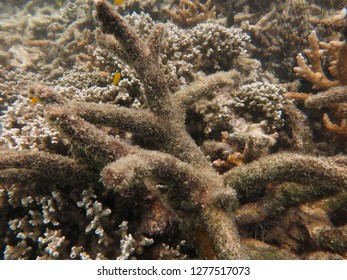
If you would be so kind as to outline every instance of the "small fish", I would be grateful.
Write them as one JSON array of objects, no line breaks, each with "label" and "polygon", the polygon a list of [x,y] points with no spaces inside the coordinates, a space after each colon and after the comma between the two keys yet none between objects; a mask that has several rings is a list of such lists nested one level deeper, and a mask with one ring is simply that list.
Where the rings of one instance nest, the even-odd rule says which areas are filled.
[{"label": "small fish", "polygon": [[125,0],[114,0],[114,4],[117,5],[121,5]]},{"label": "small fish", "polygon": [[29,98],[31,102],[31,105],[35,105],[34,106],[39,102],[39,98],[36,96],[30,96]]},{"label": "small fish", "polygon": [[121,78],[121,74],[118,70],[114,76],[112,84],[115,85],[117,85]]},{"label": "small fish", "polygon": [[57,0],[56,2],[59,7],[61,8],[63,5],[63,0]]}]

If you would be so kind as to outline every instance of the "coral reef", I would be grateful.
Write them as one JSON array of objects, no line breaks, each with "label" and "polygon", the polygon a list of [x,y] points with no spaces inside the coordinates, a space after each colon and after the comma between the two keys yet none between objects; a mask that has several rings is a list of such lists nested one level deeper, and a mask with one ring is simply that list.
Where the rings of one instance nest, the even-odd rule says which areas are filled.
[{"label": "coral reef", "polygon": [[76,0],[65,4],[63,9],[57,11],[54,7],[46,5],[46,1],[31,1],[27,2],[19,13],[9,14],[1,20],[0,39],[3,48],[0,57],[3,66],[36,70],[39,72],[48,72],[61,66],[71,65],[86,52],[85,46],[90,42],[92,38],[89,26],[92,26],[93,19],[89,9],[89,5],[91,1]]},{"label": "coral reef", "polygon": [[[47,75],[34,73],[30,79],[24,75],[26,71],[17,69],[7,73],[4,69],[2,90],[5,100],[2,101],[3,106],[8,106],[7,110],[2,111],[2,118],[4,133],[1,141],[7,145],[16,146],[15,142],[21,142],[21,147],[30,147],[33,141],[40,143],[48,142],[44,138],[35,140],[28,139],[28,134],[31,130],[16,124],[16,118],[20,118],[23,110],[29,113],[25,117],[28,121],[36,124],[39,129],[48,130],[47,125],[42,119],[35,118],[35,114],[43,116],[42,106],[30,106],[27,89],[33,81],[46,80],[48,84],[54,86],[55,90],[64,96],[75,100],[112,103],[134,108],[141,107],[144,102],[144,86],[135,71],[118,59],[113,57],[106,51],[101,49],[94,44],[89,44],[86,48],[86,54],[81,54],[79,48],[73,49],[84,59],[78,60],[71,70],[68,60],[63,66],[51,71]],[[220,69],[227,70],[234,67],[244,72],[248,70],[237,60],[246,53],[245,48],[249,37],[237,28],[227,29],[215,24],[202,24],[190,30],[182,30],[171,24],[167,24],[167,37],[161,54],[166,78],[169,82],[170,89],[176,90],[194,81],[198,72],[210,73]],[[134,14],[126,17],[141,33],[146,39],[149,35],[151,29],[157,24],[146,14]],[[121,74],[121,79],[117,85],[112,84],[112,78],[118,70]],[[70,39],[69,45],[79,45],[79,37]],[[20,92],[25,98],[19,98],[16,102],[16,95]],[[39,144],[38,148],[43,150],[47,149],[44,144]],[[102,46],[104,40],[100,38],[99,42]],[[22,109],[18,110],[18,104],[22,104]],[[59,51],[55,55],[61,59]],[[20,80],[18,85],[14,80]]]},{"label": "coral reef", "polygon": [[[294,84],[279,84],[277,75],[262,70],[264,60],[255,60],[249,36],[239,28],[222,26],[215,23],[200,23],[189,29],[182,29],[171,23],[158,23],[145,14],[124,15],[129,8],[141,4],[140,10],[152,10],[151,15],[159,18],[158,1],[129,1],[128,6],[116,8],[105,0],[72,1],[57,10],[39,0],[26,3],[16,2],[33,15],[27,33],[21,28],[22,36],[11,36],[6,32],[15,30],[14,20],[18,15],[4,22],[0,35],[14,39],[4,49],[11,56],[0,56],[5,63],[0,72],[2,97],[0,172],[0,249],[6,259],[345,259],[347,250],[346,219],[347,160],[344,145],[339,144],[346,127],[346,87],[344,83],[343,39],[337,43],[319,44],[314,32],[310,36],[309,49],[305,52],[312,66],[301,59],[297,73],[317,86],[334,83],[320,92],[311,94],[298,92]],[[259,7],[266,16],[257,24],[250,23],[251,37],[272,30],[264,23],[275,15],[264,1],[242,1],[253,8],[233,18],[240,24]],[[321,50],[332,53],[331,76],[327,74]],[[344,35],[343,24],[334,24],[338,17],[324,23]],[[223,1],[213,1],[218,13],[223,14]],[[193,13],[199,1],[187,1]],[[259,44],[259,52],[277,53]],[[46,37],[40,32],[42,26],[52,31]],[[47,46],[55,46],[46,57],[43,51]],[[96,23],[88,5],[94,5]],[[27,60],[35,50],[41,55]],[[18,60],[24,46],[27,55]],[[122,75],[118,82],[113,80],[116,73]],[[323,133],[336,133],[329,138]],[[210,1],[204,1],[206,7],[212,5]],[[320,130],[324,124],[329,132]],[[31,32],[35,38],[26,37]],[[60,51],[62,45],[70,46]]]},{"label": "coral reef", "polygon": [[216,16],[215,6],[213,6],[212,0],[208,0],[205,4],[200,3],[199,0],[180,0],[179,7],[176,13],[172,11],[168,8],[164,8],[163,11],[167,13],[171,18],[173,22],[183,27],[188,27],[196,25],[201,22],[204,22],[212,18],[215,18]]},{"label": "coral reef", "polygon": [[245,0],[241,1],[215,1],[224,8],[218,10],[227,17],[226,26],[240,27],[250,35],[252,44],[247,48],[254,57],[261,60],[264,69],[270,71],[283,81],[293,81],[295,78],[293,68],[296,64],[295,57],[307,44],[307,37],[312,30],[316,29],[318,34],[324,38],[330,38],[332,31],[322,27],[320,23],[322,15],[330,14],[331,10],[317,5],[317,1],[287,0],[259,1]]}]

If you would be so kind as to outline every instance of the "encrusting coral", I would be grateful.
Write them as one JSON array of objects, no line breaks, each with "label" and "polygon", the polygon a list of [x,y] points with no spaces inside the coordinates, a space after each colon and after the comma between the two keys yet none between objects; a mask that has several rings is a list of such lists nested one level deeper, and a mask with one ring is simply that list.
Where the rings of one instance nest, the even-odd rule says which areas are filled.
[{"label": "encrusting coral", "polygon": [[[169,230],[177,230],[175,238],[183,236],[194,249],[193,257],[214,259],[279,258],[303,258],[312,251],[343,255],[346,251],[345,227],[329,223],[336,212],[341,211],[346,200],[345,190],[347,183],[347,161],[345,156],[330,157],[284,152],[267,155],[278,134],[266,135],[256,123],[253,127],[234,127],[233,133],[227,138],[240,137],[250,149],[265,151],[260,158],[252,158],[222,174],[216,171],[200,147],[187,131],[186,122],[187,112],[194,103],[209,96],[218,89],[234,85],[235,71],[219,72],[201,78],[177,91],[171,91],[161,66],[160,54],[163,37],[163,26],[156,25],[151,34],[145,42],[106,0],[94,0],[97,17],[101,24],[101,30],[98,37],[100,44],[119,51],[125,63],[135,70],[144,87],[145,107],[137,109],[108,104],[70,100],[48,87],[36,85],[29,92],[43,104],[47,120],[59,130],[63,138],[68,139],[72,148],[67,155],[63,155],[40,151],[15,151],[3,150],[0,154],[0,210],[8,215],[8,209],[37,204],[37,211],[30,211],[21,221],[10,217],[11,231],[5,231],[6,238],[0,244],[7,258],[116,258],[123,259],[132,258],[132,254],[176,258],[186,258],[185,254],[179,251],[186,243],[179,240],[174,248],[161,243],[159,247],[155,243],[155,238],[172,234]],[[262,83],[265,95],[260,98],[276,100],[271,106],[263,101],[260,111],[267,113],[274,129],[283,125],[280,115],[294,109],[283,106],[278,87]],[[296,220],[301,230],[276,235],[274,227],[259,241],[249,230],[251,226],[284,213],[281,230],[285,229],[291,220]],[[321,216],[327,217],[320,225],[319,232],[315,232],[314,206],[305,203],[318,200],[321,205]],[[119,222],[126,211],[130,211],[139,222],[134,234],[129,233],[128,229],[134,230],[134,225]],[[133,133],[138,139],[123,139],[111,135],[105,127]],[[314,242],[313,249],[300,253],[300,240],[295,234],[305,234],[304,243]],[[252,97],[255,85],[244,87],[239,99]],[[104,206],[101,200],[114,203],[119,212]],[[59,229],[57,225],[69,223],[72,219],[76,227]],[[108,248],[116,239],[121,243],[120,249]],[[252,128],[258,136],[251,144],[249,139]],[[287,208],[293,209],[300,204],[300,212],[286,212]],[[30,197],[39,187],[42,197]],[[97,197],[96,192],[110,194],[107,198]],[[338,239],[342,245],[339,249],[333,244]],[[74,236],[75,243],[67,239],[68,234]],[[48,225],[44,231],[40,226],[42,221]],[[143,209],[141,213],[128,205]],[[97,251],[98,245],[104,248],[104,252]],[[70,202],[77,197],[77,206]],[[120,225],[120,231],[115,230],[115,225]],[[249,108],[255,108],[251,100]],[[2,219],[0,227],[6,227]],[[79,219],[84,214],[88,219]],[[276,219],[272,223],[281,223]]]}]

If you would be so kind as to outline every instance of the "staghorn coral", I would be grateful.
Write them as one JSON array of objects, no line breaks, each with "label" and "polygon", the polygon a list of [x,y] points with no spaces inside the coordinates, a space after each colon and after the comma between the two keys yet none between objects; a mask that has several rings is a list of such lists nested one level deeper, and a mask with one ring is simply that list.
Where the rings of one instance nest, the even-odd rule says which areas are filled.
[{"label": "staghorn coral", "polygon": [[[311,2],[299,0],[278,0],[274,1],[234,1],[233,22],[234,26],[239,26],[250,35],[252,43],[248,49],[255,57],[261,60],[264,68],[269,71],[275,73],[278,78],[285,80],[293,80],[293,68],[295,64],[295,57],[307,43],[307,37],[310,31],[317,26],[322,13],[322,9]],[[323,11],[327,12],[326,8]]]},{"label": "staghorn coral", "polygon": [[144,12],[147,14],[151,15],[153,18],[161,20],[161,19],[166,18],[166,14],[163,11],[163,9],[172,6],[172,0],[127,0],[129,1],[125,1],[122,5],[118,6],[117,11],[118,12],[123,15],[129,14],[134,12],[139,13]]},{"label": "staghorn coral", "polygon": [[[321,58],[324,52],[324,51],[319,48],[319,41],[315,33],[316,32],[311,32],[309,38],[310,48],[303,51],[308,58],[311,64],[310,68],[306,63],[301,53],[297,57],[298,67],[295,67],[294,70],[297,76],[301,77],[307,80],[312,84],[314,89],[325,89],[339,85],[344,82],[339,80],[333,81],[327,78],[323,71],[321,64]],[[325,45],[327,50],[331,52],[333,56],[336,60],[339,60],[339,54],[342,53],[342,43],[332,42],[329,45]],[[330,72],[336,76],[340,76],[336,67],[337,61],[332,61],[331,63]]]},{"label": "staghorn coral", "polygon": [[[89,10],[88,1],[76,0],[66,4],[62,9],[57,10],[51,5],[47,5],[46,1],[30,1],[23,6],[21,12],[7,15],[7,17],[1,21],[0,38],[2,50],[8,54],[3,60],[3,65],[10,67],[16,67],[46,73],[61,66],[71,66],[79,58],[81,53],[86,53],[85,45],[92,40],[91,31],[87,28],[92,22],[92,16]],[[75,51],[79,50],[80,54]],[[65,45],[62,49],[61,45]]]},{"label": "staghorn coral", "polygon": [[[43,80],[64,96],[74,100],[111,103],[134,108],[141,108],[145,102],[144,93],[144,87],[136,72],[118,58],[93,43],[88,44],[85,40],[78,37],[83,42],[77,42],[75,37],[61,43],[67,43],[73,46],[79,45],[85,49],[86,53],[80,54],[81,59],[76,59],[76,63],[72,68],[68,65],[64,65],[47,73],[33,73],[18,69],[10,72],[3,71],[3,107],[8,106],[7,110],[2,111],[3,135],[1,142],[11,147],[30,147],[35,142],[38,149],[47,150],[47,140],[46,133],[35,133],[38,137],[30,139],[31,126],[27,126],[24,130],[17,127],[15,119],[20,116],[10,112],[28,112],[25,117],[28,123],[32,123],[41,130],[49,130],[46,123],[41,117],[43,113],[41,106],[31,106],[28,99],[21,97],[15,102],[19,93],[23,96],[28,97],[27,89],[32,81]],[[257,65],[255,61],[248,59],[245,48],[250,38],[238,28],[225,28],[216,24],[208,23],[200,24],[193,29],[185,30],[180,29],[171,23],[166,23],[167,32],[160,56],[168,83],[171,90],[175,91],[197,79],[201,76],[201,72],[210,73],[220,70],[227,70],[234,68],[247,75],[250,70],[258,78],[258,66],[244,66],[253,63]],[[133,14],[126,17],[146,39],[149,35],[151,30],[156,24],[149,16],[142,13],[141,15]],[[96,32],[96,36],[100,45],[108,48],[108,39]],[[112,85],[112,78],[117,71],[121,72],[121,81],[116,85]],[[74,24],[74,28],[68,27],[72,30],[76,29],[75,33],[79,34],[80,28]],[[62,144],[59,138],[56,148],[61,149]],[[17,104],[21,104],[23,110],[17,111]],[[72,48],[79,54],[81,48]],[[18,145],[13,142],[17,140],[22,144]],[[210,122],[212,127],[214,122]],[[94,38],[93,34],[90,38]]]},{"label": "staghorn coral", "polygon": [[176,13],[172,11],[168,8],[164,8],[163,11],[168,14],[171,18],[173,22],[183,27],[189,27],[197,25],[199,23],[204,22],[212,18],[216,17],[215,5],[214,7],[211,0],[207,0],[205,4],[201,4],[199,0],[180,0],[179,7]]},{"label": "staghorn coral", "polygon": [[[310,66],[307,65],[302,54],[297,55],[298,67],[293,68],[298,76],[308,80],[312,85],[312,89],[326,90],[311,96],[303,94],[291,94],[287,96],[291,98],[304,100],[306,107],[319,109],[324,108],[329,108],[333,110],[334,117],[340,121],[340,125],[333,123],[330,119],[327,113],[324,113],[322,118],[325,128],[329,131],[338,135],[344,136],[347,134],[346,125],[346,86],[347,78],[346,73],[347,49],[347,45],[345,41],[337,40],[330,41],[329,43],[319,42],[314,30],[309,36],[310,48],[303,51],[308,57],[311,64]],[[326,20],[322,21],[324,25],[334,28],[344,34],[346,26],[346,7],[340,13]],[[331,75],[336,79],[334,80],[329,79],[324,72],[321,63],[322,57],[325,53],[329,54],[331,58],[329,70]]]},{"label": "staghorn coral", "polygon": [[[143,41],[123,18],[117,14],[105,0],[94,0],[103,33],[113,36],[126,55],[123,59],[135,69],[144,87],[145,107],[138,109],[99,103],[73,101],[50,89],[36,86],[31,91],[44,105],[47,118],[70,141],[73,148],[69,156],[35,151],[0,152],[0,177],[3,191],[10,192],[12,188],[7,184],[15,181],[17,192],[37,193],[24,184],[29,178],[34,188],[38,188],[50,195],[53,181],[56,187],[73,191],[72,195],[65,193],[70,208],[52,207],[57,211],[65,212],[56,216],[62,220],[58,225],[52,218],[46,221],[57,227],[54,231],[32,230],[28,219],[39,222],[45,220],[32,211],[32,216],[24,215],[22,225],[15,221],[7,233],[6,257],[17,258],[24,254],[27,258],[41,256],[95,258],[127,258],[137,250],[133,240],[138,240],[141,249],[137,256],[148,257],[152,245],[140,236],[144,234],[150,238],[170,236],[170,229],[174,228],[187,237],[187,243],[197,249],[197,254],[190,257],[203,258],[238,259],[250,257],[263,258],[299,258],[305,256],[305,242],[286,250],[286,244],[292,240],[288,237],[274,242],[269,233],[266,244],[256,239],[245,220],[237,218],[237,208],[245,217],[252,208],[254,201],[263,196],[267,206],[283,214],[286,209],[315,199],[333,195],[339,195],[329,213],[333,214],[345,204],[344,190],[346,186],[346,156],[331,157],[303,155],[292,153],[275,153],[234,168],[222,175],[215,171],[197,144],[187,132],[185,118],[189,107],[197,101],[210,95],[217,89],[234,84],[235,71],[216,73],[196,81],[176,92],[170,92],[164,73],[160,68],[159,57],[163,27],[155,27],[147,42]],[[122,222],[123,207],[135,212],[134,232],[125,234],[120,250],[102,247],[99,242],[102,230],[110,233]],[[339,252],[322,241],[338,239],[344,244],[344,229],[337,226],[332,215],[327,219],[332,220],[329,228],[319,234],[309,236],[309,240],[318,240],[314,243],[316,252],[324,250],[340,256],[345,252],[344,245]],[[135,134],[139,137],[138,145],[109,134],[99,126],[110,126]],[[66,213],[69,222],[80,229],[70,232],[58,231]],[[271,219],[272,211],[265,211],[255,222]],[[295,188],[276,184],[289,181],[304,186]],[[292,200],[283,203],[284,192],[292,191]],[[29,246],[25,233],[36,233]],[[120,240],[114,233],[108,241]],[[167,245],[180,250],[179,243]],[[110,40],[110,46],[116,47],[115,40]],[[16,236],[24,226],[23,235]],[[311,185],[315,186],[313,195],[308,196],[312,191]],[[56,195],[58,206],[62,200]],[[88,214],[77,211],[83,208]],[[321,201],[323,209],[328,204]],[[1,207],[8,208],[7,201]],[[80,219],[83,214],[89,219]],[[63,238],[71,234],[74,238]],[[309,222],[314,215],[308,215]],[[61,226],[64,231],[70,228]],[[102,223],[105,218],[109,223]],[[291,221],[289,215],[286,223]],[[35,199],[34,203],[42,203]],[[94,191],[100,198],[94,196]]]}]

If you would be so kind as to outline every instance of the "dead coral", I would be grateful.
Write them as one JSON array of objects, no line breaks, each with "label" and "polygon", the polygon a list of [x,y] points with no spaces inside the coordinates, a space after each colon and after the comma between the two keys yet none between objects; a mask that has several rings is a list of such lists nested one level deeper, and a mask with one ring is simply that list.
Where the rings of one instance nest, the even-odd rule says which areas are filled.
[{"label": "dead coral", "polygon": [[[60,257],[69,255],[87,258],[129,258],[141,247],[146,252],[152,241],[140,238],[144,231],[143,225],[154,225],[158,216],[168,223],[178,223],[178,229],[197,250],[197,258],[241,259],[250,257],[265,258],[300,258],[300,251],[285,250],[287,240],[274,243],[268,238],[269,244],[251,240],[246,227],[235,222],[235,211],[239,204],[249,206],[262,195],[274,192],[270,184],[288,181],[317,187],[318,197],[326,196],[326,186],[340,195],[346,187],[346,159],[342,155],[339,159],[289,153],[279,153],[268,155],[244,165],[236,167],[221,175],[213,169],[198,145],[186,131],[186,114],[189,107],[198,100],[210,95],[218,88],[234,84],[235,72],[220,72],[195,82],[176,92],[171,92],[159,63],[159,56],[163,31],[162,27],[156,27],[147,42],[143,41],[125,20],[104,0],[94,0],[98,18],[101,23],[102,33],[112,35],[127,56],[122,58],[135,69],[145,88],[146,108],[136,109],[98,103],[76,102],[65,98],[53,90],[43,87],[33,87],[32,92],[36,94],[45,107],[46,116],[53,125],[59,128],[64,138],[69,140],[73,149],[69,157],[40,152],[13,152],[0,154],[1,183],[17,181],[32,182],[40,181],[41,191],[49,191],[49,184],[43,184],[49,177],[71,191],[77,191],[87,197],[78,204],[86,211],[87,221],[75,216],[73,220],[77,222],[78,228],[87,229],[90,236],[80,232],[74,236],[78,244],[69,244],[71,253],[67,250]],[[132,203],[141,209],[141,213],[136,213],[140,222],[135,234],[125,233],[118,255],[114,248],[100,248],[97,244],[100,239],[102,231],[109,223],[99,223],[104,218],[110,221],[111,233],[120,217],[115,214],[109,219],[111,208],[99,204],[91,191],[81,192],[82,186],[92,185],[95,192],[110,194],[105,200],[117,204],[117,208],[125,205],[129,211],[137,211],[128,205]],[[58,230],[45,233],[36,229],[31,232],[29,227],[23,234],[34,232],[43,244],[41,250],[54,256],[54,251],[65,246],[63,237]],[[9,258],[21,258],[19,252],[26,254],[26,249],[31,250],[31,246],[17,234],[19,220],[13,222],[11,239],[5,250]],[[98,127],[107,125],[139,135],[139,145],[114,137]],[[284,208],[288,207],[282,200],[284,191],[275,196],[273,204]],[[327,250],[337,252],[320,242],[323,238],[314,244],[317,251]],[[307,202],[305,194],[310,188],[298,189],[300,196],[299,203]],[[333,241],[336,236],[344,236],[342,227],[341,231],[327,232]],[[157,234],[162,238],[171,234],[166,230],[153,231],[153,235]],[[30,193],[29,187],[21,184],[17,188]],[[73,209],[69,215],[83,214]],[[164,208],[172,214],[168,221]],[[272,213],[264,211],[266,220]],[[159,216],[148,215],[152,210]],[[106,241],[117,240],[115,235]],[[23,226],[30,225],[26,214],[27,221]],[[72,199],[77,193],[66,197]],[[265,145],[265,151],[272,145]],[[79,205],[68,204],[73,208]],[[138,240],[138,248],[134,240]],[[64,207],[57,210],[65,211]],[[31,256],[37,256],[32,251]]]}]

